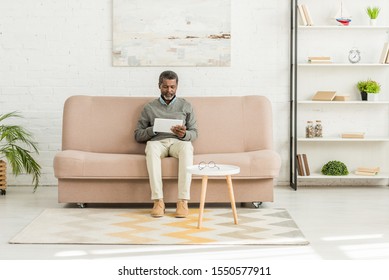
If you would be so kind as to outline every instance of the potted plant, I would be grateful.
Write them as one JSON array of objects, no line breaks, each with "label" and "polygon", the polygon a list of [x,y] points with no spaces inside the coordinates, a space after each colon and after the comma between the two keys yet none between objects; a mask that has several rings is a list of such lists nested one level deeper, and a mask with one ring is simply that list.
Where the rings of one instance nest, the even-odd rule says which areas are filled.
[{"label": "potted plant", "polygon": [[338,161],[334,160],[335,161],[330,161],[325,164],[322,168],[321,171],[323,175],[334,176],[344,176],[349,174],[347,167],[343,162]]},{"label": "potted plant", "polygon": [[5,162],[1,159],[6,159],[11,168],[14,175],[17,176],[24,172],[28,174],[32,175],[32,182],[34,186],[34,191],[35,191],[39,183],[41,172],[41,166],[36,161],[31,154],[33,152],[39,153],[37,147],[33,140],[31,133],[21,126],[19,125],[14,125],[2,124],[3,121],[13,117],[19,118],[23,117],[19,113],[15,112],[10,112],[12,113],[0,114],[0,161]]},{"label": "potted plant", "polygon": [[370,6],[366,8],[366,12],[370,19],[370,25],[375,25],[376,23],[377,18],[380,12],[380,8],[375,6],[371,7]]},{"label": "potted plant", "polygon": [[357,85],[358,90],[360,91],[362,100],[367,100],[369,94],[370,98],[369,98],[370,100],[372,96],[375,101],[377,96],[381,89],[381,85],[377,82],[373,80],[369,79],[367,80],[363,80],[358,82]]}]

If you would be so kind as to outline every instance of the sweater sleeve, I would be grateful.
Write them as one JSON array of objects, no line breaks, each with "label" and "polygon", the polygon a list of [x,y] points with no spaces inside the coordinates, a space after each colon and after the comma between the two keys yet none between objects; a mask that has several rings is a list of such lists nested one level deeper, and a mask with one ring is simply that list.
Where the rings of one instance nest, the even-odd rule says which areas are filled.
[{"label": "sweater sleeve", "polygon": [[182,138],[181,139],[185,141],[194,141],[197,139],[198,135],[197,122],[195,114],[192,106],[190,105],[189,104],[190,107],[186,116],[186,128],[187,128],[185,136]]},{"label": "sweater sleeve", "polygon": [[134,132],[135,140],[140,143],[142,143],[146,142],[152,138],[155,135],[153,131],[153,126],[151,125],[151,121],[147,113],[147,111],[146,106],[141,113],[141,115],[138,121],[137,126]]}]

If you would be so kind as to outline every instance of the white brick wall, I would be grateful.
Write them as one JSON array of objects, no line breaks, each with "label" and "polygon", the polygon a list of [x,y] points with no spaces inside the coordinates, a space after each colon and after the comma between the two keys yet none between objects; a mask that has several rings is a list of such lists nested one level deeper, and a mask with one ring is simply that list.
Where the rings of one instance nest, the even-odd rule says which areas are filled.
[{"label": "white brick wall", "polygon": [[[43,166],[42,185],[56,185],[52,164],[54,155],[61,147],[61,123],[63,103],[67,97],[78,94],[95,95],[144,96],[158,96],[157,77],[165,67],[149,67],[137,68],[119,67],[115,68],[111,66],[112,23],[112,0],[15,0],[0,2],[0,113],[18,110],[26,117],[22,122],[33,133],[41,151],[37,161]],[[289,17],[290,2],[283,0],[270,1],[258,0],[232,0],[232,66],[227,68],[203,68],[187,67],[171,68],[180,75],[180,86],[178,94],[184,96],[239,95],[248,95],[259,94],[267,96],[273,102],[275,149],[282,155],[282,168],[279,183],[288,182],[289,137],[288,139],[289,99]],[[21,185],[30,184],[31,178],[27,176],[14,177],[10,175],[7,182],[11,185]]]}]

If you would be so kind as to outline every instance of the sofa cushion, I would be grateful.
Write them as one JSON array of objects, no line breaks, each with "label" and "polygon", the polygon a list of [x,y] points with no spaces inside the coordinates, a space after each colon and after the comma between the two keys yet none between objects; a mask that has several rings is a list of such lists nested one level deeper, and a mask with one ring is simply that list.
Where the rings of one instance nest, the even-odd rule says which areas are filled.
[{"label": "sofa cushion", "polygon": [[[144,155],[145,145],[135,142],[134,131],[144,105],[158,97],[128,97],[106,96],[72,96],[66,100],[63,116],[63,127],[62,150],[77,150],[89,152],[121,154],[131,154]],[[193,106],[197,121],[199,137],[193,144],[195,154],[220,153],[236,153],[272,149],[272,114],[270,102],[265,96],[256,96],[185,97]]]},{"label": "sofa cushion", "polygon": [[[72,150],[67,150],[58,153],[55,157],[54,164],[55,176],[58,178],[100,178],[123,179],[127,178],[131,179],[148,179],[145,155],[132,154],[121,154],[99,153],[88,152]],[[227,164],[236,165],[241,168],[241,173],[233,176],[244,178],[277,178],[281,163],[279,155],[271,150],[262,150],[253,152],[237,153],[205,154],[194,156],[194,162],[197,164],[202,161],[208,162],[213,161],[217,164]],[[162,173],[164,178],[177,178],[178,172],[178,160],[171,157],[162,159]]]},{"label": "sofa cushion", "polygon": [[148,176],[145,159],[145,155],[129,154],[121,154],[99,153],[70,150],[58,152],[54,159],[54,164],[55,176],[58,178],[144,178]]},{"label": "sofa cushion", "polygon": [[270,101],[266,97],[260,96],[229,96],[227,97],[191,97],[186,98],[193,106],[197,121],[199,138],[193,144],[195,154],[222,153],[237,153],[271,149],[273,148],[272,121],[272,113]]}]

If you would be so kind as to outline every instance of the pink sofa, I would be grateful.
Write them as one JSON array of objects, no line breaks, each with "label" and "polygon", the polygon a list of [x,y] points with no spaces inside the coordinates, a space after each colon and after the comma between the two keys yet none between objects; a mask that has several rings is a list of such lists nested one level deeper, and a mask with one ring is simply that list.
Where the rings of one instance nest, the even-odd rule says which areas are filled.
[{"label": "pink sofa", "polygon": [[[154,97],[71,96],[65,103],[63,117],[63,129],[62,150],[54,156],[54,172],[58,182],[58,198],[60,203],[139,203],[150,202],[150,192],[144,151],[146,145],[137,143],[134,138],[134,129],[143,106]],[[239,166],[241,170],[240,174],[232,175],[236,202],[273,202],[273,186],[281,165],[280,156],[272,148],[272,116],[271,105],[268,99],[262,96],[225,96],[223,97],[187,97],[194,107],[198,123],[199,136],[194,145],[194,163],[213,161],[220,164],[230,164]],[[177,197],[177,159],[171,157],[163,159],[164,198],[165,202],[175,202]],[[218,177],[208,180],[207,202],[229,202],[225,178]],[[191,202],[198,202],[200,198],[201,178],[193,175],[191,190]]]}]

